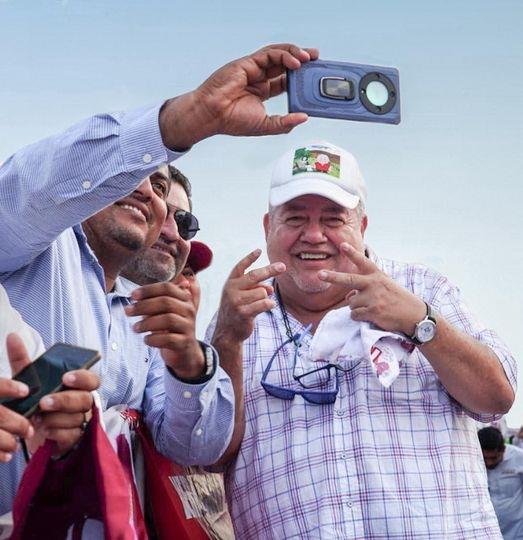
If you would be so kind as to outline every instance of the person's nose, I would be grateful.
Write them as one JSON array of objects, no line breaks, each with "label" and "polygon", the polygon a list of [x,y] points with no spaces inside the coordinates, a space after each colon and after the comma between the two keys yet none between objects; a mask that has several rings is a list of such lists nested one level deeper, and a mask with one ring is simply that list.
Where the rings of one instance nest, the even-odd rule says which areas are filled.
[{"label": "person's nose", "polygon": [[188,279],[183,276],[180,276],[178,279],[177,284],[179,287],[190,292],[190,283]]},{"label": "person's nose", "polygon": [[167,215],[161,230],[161,235],[170,242],[178,242],[181,238],[174,216],[173,212],[168,210]]},{"label": "person's nose", "polygon": [[301,240],[306,243],[315,244],[322,243],[326,240],[325,235],[324,227],[319,220],[309,220],[304,226],[301,235]]},{"label": "person's nose", "polygon": [[149,178],[146,178],[135,190],[132,195],[136,197],[140,200],[144,202],[148,202],[153,198],[154,192]]}]

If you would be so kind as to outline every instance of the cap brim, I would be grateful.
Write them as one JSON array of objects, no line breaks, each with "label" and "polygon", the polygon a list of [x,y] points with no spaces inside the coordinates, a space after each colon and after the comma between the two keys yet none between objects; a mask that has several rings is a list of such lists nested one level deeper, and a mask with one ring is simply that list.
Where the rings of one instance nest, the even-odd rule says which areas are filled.
[{"label": "cap brim", "polygon": [[212,261],[213,256],[213,252],[207,245],[202,242],[196,241],[191,241],[191,249],[186,264],[196,273],[197,273],[209,267]]},{"label": "cap brim", "polygon": [[269,201],[271,206],[275,207],[284,204],[293,199],[305,195],[316,195],[324,197],[346,208],[352,209],[356,208],[360,200],[359,196],[349,193],[330,181],[326,182],[324,178],[314,178],[301,176],[294,181],[280,186],[273,186],[270,191]]}]

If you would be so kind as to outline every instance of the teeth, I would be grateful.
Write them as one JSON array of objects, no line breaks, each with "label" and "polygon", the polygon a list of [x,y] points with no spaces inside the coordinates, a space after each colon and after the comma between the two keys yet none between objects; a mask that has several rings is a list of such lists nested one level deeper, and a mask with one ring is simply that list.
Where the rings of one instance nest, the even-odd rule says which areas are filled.
[{"label": "teeth", "polygon": [[145,218],[145,216],[141,210],[131,205],[127,204],[122,204],[121,207],[132,211],[138,215],[143,218]]},{"label": "teeth", "polygon": [[303,259],[316,260],[322,260],[327,258],[327,254],[309,253],[300,253],[299,256],[303,261]]},{"label": "teeth", "polygon": [[154,245],[153,248],[157,250],[161,251],[170,255],[171,255],[171,252],[169,250],[162,246]]}]

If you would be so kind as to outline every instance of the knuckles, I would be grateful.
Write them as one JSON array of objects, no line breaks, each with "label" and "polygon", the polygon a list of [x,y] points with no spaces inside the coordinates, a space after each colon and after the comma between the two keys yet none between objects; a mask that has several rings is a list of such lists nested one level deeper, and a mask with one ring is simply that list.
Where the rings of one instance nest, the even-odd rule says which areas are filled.
[{"label": "knuckles", "polygon": [[17,442],[14,436],[9,433],[5,431],[0,430],[0,452],[7,452],[11,453],[17,450]]}]

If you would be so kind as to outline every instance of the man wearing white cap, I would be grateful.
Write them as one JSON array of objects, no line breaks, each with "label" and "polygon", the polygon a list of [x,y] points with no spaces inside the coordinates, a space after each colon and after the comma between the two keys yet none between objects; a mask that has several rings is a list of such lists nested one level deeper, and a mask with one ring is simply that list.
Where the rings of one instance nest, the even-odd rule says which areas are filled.
[{"label": "man wearing white cap", "polygon": [[489,422],[509,409],[515,396],[516,366],[513,357],[495,333],[479,324],[461,301],[459,290],[433,269],[379,258],[363,241],[368,219],[365,213],[366,186],[353,155],[324,141],[294,149],[278,160],[272,177],[269,212],[263,217],[270,265],[246,272],[260,253],[253,252],[236,267],[224,290],[221,309],[229,313],[228,320],[218,315],[213,341],[244,358],[235,370],[243,375],[244,411],[243,437],[233,436],[236,445],[226,478],[231,513],[238,538],[332,538],[433,539],[501,538],[490,500],[473,418]]}]

